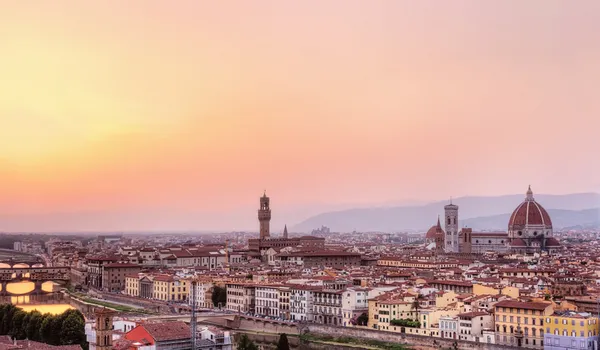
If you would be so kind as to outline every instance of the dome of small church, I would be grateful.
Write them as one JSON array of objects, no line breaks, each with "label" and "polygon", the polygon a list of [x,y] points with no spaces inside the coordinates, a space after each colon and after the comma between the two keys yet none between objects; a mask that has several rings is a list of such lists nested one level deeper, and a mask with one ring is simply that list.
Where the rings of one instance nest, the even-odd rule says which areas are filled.
[{"label": "dome of small church", "polygon": [[552,223],[549,215],[545,209],[533,198],[533,192],[529,186],[525,200],[516,208],[509,219],[508,228],[509,232],[522,233],[531,229],[535,229],[534,235],[542,234],[547,230],[552,230]]}]

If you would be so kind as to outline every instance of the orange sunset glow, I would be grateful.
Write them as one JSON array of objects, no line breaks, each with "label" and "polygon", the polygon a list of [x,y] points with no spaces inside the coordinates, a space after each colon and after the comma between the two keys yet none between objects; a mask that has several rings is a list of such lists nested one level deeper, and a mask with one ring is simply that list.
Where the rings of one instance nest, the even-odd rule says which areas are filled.
[{"label": "orange sunset glow", "polygon": [[554,194],[599,191],[599,164],[594,153],[600,149],[600,87],[600,2],[545,0],[523,1],[196,1],[119,0],[95,1],[61,0],[53,1],[5,1],[0,9],[0,231],[256,229],[257,200],[265,188],[273,200],[274,227],[292,224],[323,211],[346,207],[416,200],[436,200],[467,195],[497,195],[521,193],[533,182],[537,191]]}]

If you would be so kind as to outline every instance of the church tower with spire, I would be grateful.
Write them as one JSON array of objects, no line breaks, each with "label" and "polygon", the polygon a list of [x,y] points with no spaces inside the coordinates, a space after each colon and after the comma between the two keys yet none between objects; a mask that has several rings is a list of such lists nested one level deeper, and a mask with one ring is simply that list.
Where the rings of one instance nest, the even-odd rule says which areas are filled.
[{"label": "church tower with spire", "polygon": [[285,225],[284,228],[283,235],[283,239],[288,239],[288,234],[287,225]]},{"label": "church tower with spire", "polygon": [[441,226],[439,215],[438,218],[437,224],[435,228],[435,252],[436,256],[440,256],[444,254],[445,244],[445,238],[446,240],[445,234]]},{"label": "church tower with spire", "polygon": [[266,196],[266,190],[263,195],[260,199],[260,208],[258,211],[258,218],[260,225],[260,234],[259,239],[268,239],[270,236],[270,222],[271,218],[270,201],[269,197]]},{"label": "church tower with spire", "polygon": [[457,205],[453,204],[452,199],[448,205],[444,206],[445,214],[445,224],[446,240],[445,238],[446,252],[450,252],[459,253],[459,244],[458,221],[458,211],[459,207]]}]

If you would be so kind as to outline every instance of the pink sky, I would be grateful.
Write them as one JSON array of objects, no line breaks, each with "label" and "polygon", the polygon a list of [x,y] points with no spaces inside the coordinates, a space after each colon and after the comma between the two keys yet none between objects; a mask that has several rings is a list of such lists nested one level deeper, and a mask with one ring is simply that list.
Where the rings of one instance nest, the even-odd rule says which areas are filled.
[{"label": "pink sky", "polygon": [[[266,188],[283,222],[291,223],[321,210],[349,204],[389,203],[410,199],[430,200],[467,195],[521,194],[531,183],[538,194],[600,191],[598,156],[600,117],[600,26],[598,1],[333,1],[97,1],[59,0],[42,2],[14,1],[2,3],[0,39],[0,212],[4,216],[23,215],[1,230],[42,230],[44,223],[32,223],[29,215],[80,212],[109,212],[123,215],[113,221],[96,216],[100,224],[52,223],[57,229],[238,228],[254,228],[259,195]],[[177,217],[182,212],[205,213],[197,222]],[[155,212],[168,213],[160,223],[149,223]]]}]

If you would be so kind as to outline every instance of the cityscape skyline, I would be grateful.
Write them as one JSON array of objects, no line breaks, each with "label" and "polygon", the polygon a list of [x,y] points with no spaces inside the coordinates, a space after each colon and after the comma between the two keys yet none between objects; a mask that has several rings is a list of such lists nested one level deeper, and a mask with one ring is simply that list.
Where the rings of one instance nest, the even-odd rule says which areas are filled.
[{"label": "cityscape skyline", "polygon": [[[159,1],[135,1],[126,9],[117,1],[94,3],[66,1],[32,7],[22,1],[5,5],[0,16],[5,28],[0,35],[0,73],[0,114],[4,123],[0,131],[0,213],[25,229],[33,217],[54,219],[35,223],[41,226],[52,222],[69,229],[69,221],[57,222],[63,213],[91,213],[88,222],[102,222],[111,227],[147,226],[158,215],[187,227],[227,223],[226,227],[247,229],[258,195],[266,188],[274,197],[279,216],[291,215],[287,224],[322,211],[411,200],[426,201],[470,195],[501,195],[522,193],[529,183],[540,193],[600,192],[598,165],[589,155],[597,147],[600,107],[594,93],[600,70],[600,24],[595,19],[600,3],[582,0],[575,5],[559,1],[501,2],[483,4],[474,0],[442,5],[436,2],[329,2],[320,4],[262,1],[232,5],[181,0],[176,6]],[[184,213],[205,213],[193,221]]]}]

